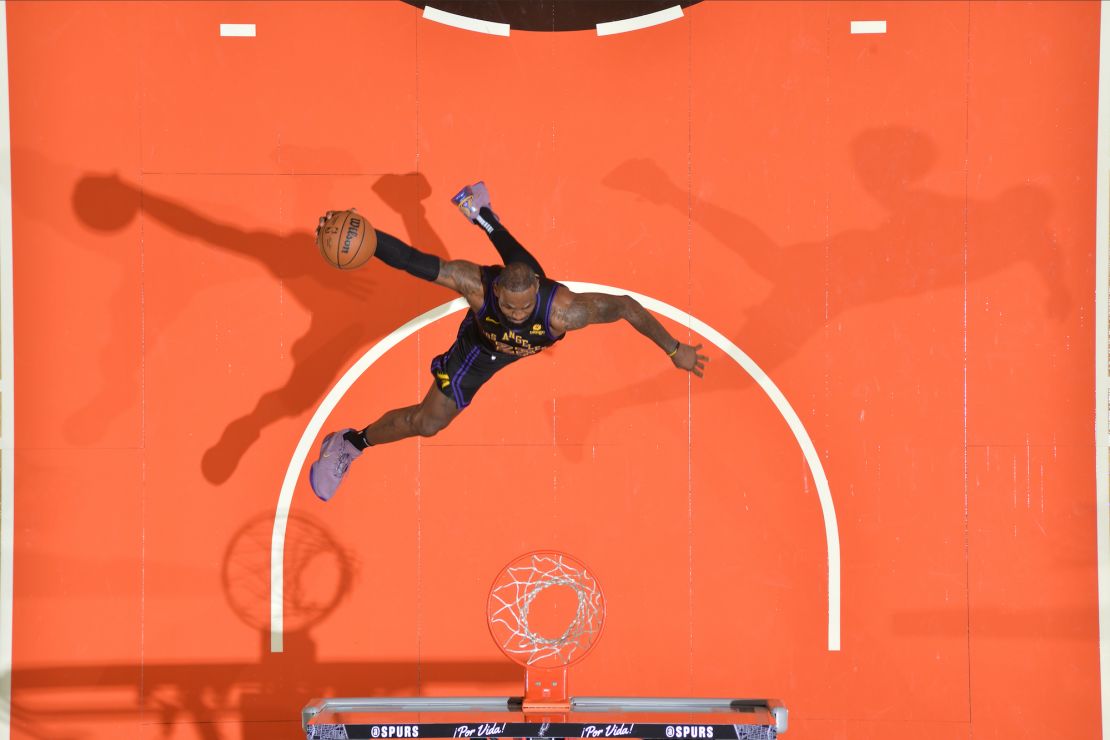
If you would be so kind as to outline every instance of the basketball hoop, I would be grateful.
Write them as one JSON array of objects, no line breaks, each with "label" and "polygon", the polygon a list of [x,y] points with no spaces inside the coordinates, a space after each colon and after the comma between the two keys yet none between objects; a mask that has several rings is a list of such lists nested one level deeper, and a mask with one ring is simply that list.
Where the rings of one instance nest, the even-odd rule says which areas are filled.
[{"label": "basketball hoop", "polygon": [[500,572],[490,588],[487,606],[489,633],[506,656],[526,669],[525,697],[388,697],[313,699],[302,711],[302,725],[308,740],[352,738],[447,740],[547,740],[555,738],[598,738],[660,740],[700,739],[735,740],[775,740],[787,727],[787,712],[781,701],[764,699],[606,697],[570,697],[566,679],[569,666],[584,659],[600,638],[605,616],[605,599],[592,570],[568,554],[550,550],[531,552],[515,559]]},{"label": "basketball hoop", "polygon": [[526,668],[525,707],[535,709],[563,709],[567,700],[566,669],[586,656],[600,637],[605,617],[605,600],[600,584],[584,564],[567,554],[551,550],[526,553],[508,564],[495,579],[490,590],[487,608],[488,624],[493,640],[507,657]]}]

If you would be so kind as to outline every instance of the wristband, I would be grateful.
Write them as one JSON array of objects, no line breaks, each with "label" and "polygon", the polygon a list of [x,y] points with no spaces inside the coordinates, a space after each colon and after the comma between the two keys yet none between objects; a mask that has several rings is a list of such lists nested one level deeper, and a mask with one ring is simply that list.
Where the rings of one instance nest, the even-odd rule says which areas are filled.
[{"label": "wristband", "polygon": [[676,340],[676,346],[674,350],[668,353],[667,357],[673,358],[677,353],[682,343],[678,340]]}]

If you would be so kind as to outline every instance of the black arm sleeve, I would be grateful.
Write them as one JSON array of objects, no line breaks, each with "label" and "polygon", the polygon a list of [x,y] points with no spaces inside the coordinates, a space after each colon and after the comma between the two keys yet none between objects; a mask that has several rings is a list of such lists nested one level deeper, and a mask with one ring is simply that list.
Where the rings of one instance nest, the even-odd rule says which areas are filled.
[{"label": "black arm sleeve", "polygon": [[438,257],[417,250],[393,236],[376,229],[377,242],[374,255],[391,267],[405,271],[419,278],[430,281],[435,281],[439,274],[441,262]]}]

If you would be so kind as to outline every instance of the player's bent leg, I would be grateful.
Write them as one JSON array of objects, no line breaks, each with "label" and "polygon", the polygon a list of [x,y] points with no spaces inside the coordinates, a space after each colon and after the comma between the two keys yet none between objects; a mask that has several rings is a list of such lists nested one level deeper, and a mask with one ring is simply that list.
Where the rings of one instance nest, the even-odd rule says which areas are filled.
[{"label": "player's bent leg", "polygon": [[515,262],[522,262],[530,267],[537,275],[544,277],[545,273],[534,256],[525,249],[500,222],[499,217],[492,210],[489,192],[482,181],[466,186],[451,199],[468,220],[479,226],[486,232],[502,259],[505,265]]},{"label": "player's bent leg", "polygon": [[489,237],[502,259],[504,264],[508,265],[513,262],[521,262],[527,265],[540,277],[544,277],[545,273],[535,257],[529,252],[513,236],[496,218],[488,208],[483,208],[476,222],[486,230]]}]

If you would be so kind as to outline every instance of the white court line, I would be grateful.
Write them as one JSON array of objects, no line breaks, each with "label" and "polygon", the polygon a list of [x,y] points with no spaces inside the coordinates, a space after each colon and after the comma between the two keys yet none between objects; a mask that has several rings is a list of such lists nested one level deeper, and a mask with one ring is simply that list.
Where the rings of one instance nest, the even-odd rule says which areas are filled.
[{"label": "white court line", "polygon": [[674,6],[663,10],[624,20],[600,23],[596,27],[598,36],[610,35],[639,30],[681,18],[684,16],[681,6]]},{"label": "white court line", "polygon": [[1096,505],[1096,520],[1099,608],[1099,634],[1102,734],[1104,740],[1110,740],[1110,468],[1108,438],[1110,423],[1108,416],[1108,355],[1110,327],[1108,284],[1110,280],[1110,175],[1110,36],[1110,1],[1101,2],[1100,54],[1098,112],[1096,208],[1096,286],[1095,352],[1096,366],[1096,427],[1095,431]]},{"label": "white court line", "polygon": [[4,393],[0,400],[0,439],[4,440],[0,454],[0,740],[10,740],[11,712],[11,683],[13,632],[14,479],[14,377],[12,236],[11,161],[8,58],[6,18],[6,2],[0,0],[0,377]]},{"label": "white court line", "polygon": [[885,20],[877,20],[875,21],[851,21],[851,34],[885,34],[887,30]]},{"label": "white court line", "polygon": [[220,24],[220,37],[256,37],[256,28],[255,24]]},{"label": "white court line", "polygon": [[[742,367],[760,386],[783,416],[801,448],[815,483],[825,525],[828,575],[828,650],[838,651],[841,643],[841,569],[838,527],[829,485],[818,454],[803,424],[782,393],[758,365],[732,342],[703,322],[668,304],[633,292],[597,284],[566,282],[570,290],[632,296],[646,308],[689,328],[714,344]],[[406,323],[376,344],[348,370],[324,398],[306,427],[290,461],[279,496],[275,517],[271,548],[270,584],[271,652],[283,652],[283,562],[285,534],[294,491],[312,445],[332,411],[358,378],[376,361],[404,339],[435,321],[466,309],[465,299],[457,298]]]},{"label": "white court line", "polygon": [[492,22],[446,12],[426,5],[422,16],[426,19],[446,25],[475,32],[508,37],[510,33],[510,28],[508,24]]}]

